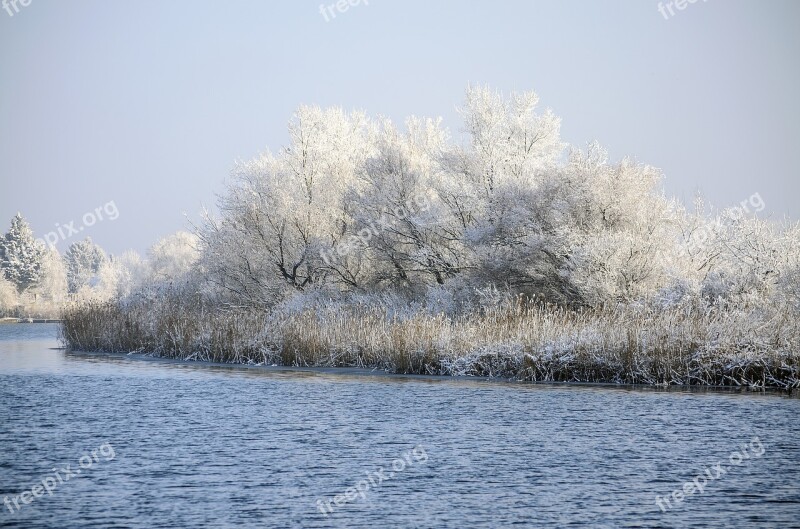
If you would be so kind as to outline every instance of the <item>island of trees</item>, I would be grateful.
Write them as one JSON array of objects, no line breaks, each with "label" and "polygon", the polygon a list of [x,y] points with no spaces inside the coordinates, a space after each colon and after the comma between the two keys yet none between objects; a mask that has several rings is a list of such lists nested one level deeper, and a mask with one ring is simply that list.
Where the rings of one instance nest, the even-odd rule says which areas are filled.
[{"label": "island of trees", "polygon": [[[559,137],[560,120],[549,111],[537,111],[537,96],[526,92],[505,98],[486,88],[469,88],[463,108],[463,140],[453,140],[437,119],[409,118],[403,126],[336,108],[301,107],[289,125],[289,146],[235,166],[216,215],[207,213],[192,234],[173,235],[143,260],[131,256],[102,261],[86,246],[65,257],[68,288],[79,299],[64,306],[63,336],[69,347],[90,351],[141,352],[173,358],[262,364],[374,367],[402,373],[512,377],[525,380],[800,387],[800,228],[796,224],[759,219],[753,197],[730,209],[712,212],[698,200],[691,209],[663,194],[660,171],[629,158],[614,163],[597,143],[582,149],[566,146]],[[20,293],[32,285],[30,275],[11,273],[4,263],[7,278]],[[54,267],[51,254],[41,268]]]}]

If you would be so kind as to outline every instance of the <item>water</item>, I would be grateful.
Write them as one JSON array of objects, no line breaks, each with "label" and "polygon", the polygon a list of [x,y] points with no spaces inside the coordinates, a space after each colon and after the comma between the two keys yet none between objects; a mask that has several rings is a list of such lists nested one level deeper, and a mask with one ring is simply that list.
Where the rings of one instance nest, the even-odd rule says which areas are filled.
[{"label": "water", "polygon": [[[429,528],[506,527],[800,527],[800,399],[771,394],[637,390],[605,387],[541,386],[481,381],[365,375],[360,373],[234,368],[72,353],[57,349],[55,324],[0,325],[0,498],[13,498],[48,479],[56,484],[17,509],[0,506],[1,527],[410,527]],[[664,512],[654,503],[720,460],[726,473]],[[364,493],[324,514],[317,507],[358,485]],[[729,455],[757,437],[745,460],[734,466]],[[82,472],[66,480],[65,466]],[[374,472],[383,466],[382,483]]]}]

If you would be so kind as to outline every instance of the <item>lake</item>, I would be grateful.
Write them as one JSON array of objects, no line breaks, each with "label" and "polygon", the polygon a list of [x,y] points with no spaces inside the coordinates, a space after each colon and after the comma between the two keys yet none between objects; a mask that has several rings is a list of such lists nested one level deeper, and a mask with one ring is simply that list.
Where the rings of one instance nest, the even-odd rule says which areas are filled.
[{"label": "lake", "polygon": [[59,349],[56,324],[0,324],[0,487],[1,527],[266,527],[407,527],[411,528],[526,527],[800,527],[800,400],[776,393],[529,384],[495,381],[382,375],[355,370],[307,370],[206,365],[146,359],[137,356],[81,354]]}]

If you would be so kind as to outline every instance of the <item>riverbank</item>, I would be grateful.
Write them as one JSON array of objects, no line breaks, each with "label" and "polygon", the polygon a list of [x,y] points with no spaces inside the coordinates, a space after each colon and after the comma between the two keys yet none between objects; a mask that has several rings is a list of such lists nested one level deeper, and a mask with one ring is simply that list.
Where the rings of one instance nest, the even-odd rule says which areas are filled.
[{"label": "riverbank", "polygon": [[152,302],[143,303],[112,303],[83,305],[65,311],[61,339],[71,349],[95,352],[137,352],[165,358],[227,363],[314,367],[370,368],[401,374],[502,378],[525,381],[665,385],[692,385],[791,389],[800,387],[800,323],[780,307],[686,307],[666,309],[626,306],[587,311],[574,311],[558,307],[532,304],[503,306],[468,315],[452,316],[414,311],[388,311],[384,308],[332,305],[297,312],[224,310],[166,300]]},{"label": "riverbank", "polygon": [[[284,377],[306,377],[342,380],[365,380],[385,379],[389,381],[415,381],[435,383],[451,383],[461,386],[467,384],[476,387],[484,387],[488,385],[500,385],[550,387],[554,388],[565,387],[612,390],[698,394],[712,393],[717,394],[755,394],[787,396],[786,390],[772,387],[693,385],[627,384],[603,382],[547,381],[534,382],[511,378],[470,376],[466,375],[449,375],[399,374],[373,368],[341,367],[306,367],[271,364],[230,363],[174,358],[167,358],[145,353],[121,353],[95,352],[71,350],[69,354],[74,357],[114,362],[139,362],[151,364],[204,369],[215,371]],[[800,398],[800,391],[790,390],[787,395],[793,398]]]}]

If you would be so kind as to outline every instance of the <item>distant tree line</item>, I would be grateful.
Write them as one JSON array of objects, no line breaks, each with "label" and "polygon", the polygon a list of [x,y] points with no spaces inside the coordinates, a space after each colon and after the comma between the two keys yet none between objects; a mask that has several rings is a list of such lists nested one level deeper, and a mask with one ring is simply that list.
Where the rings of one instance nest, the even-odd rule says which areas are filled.
[{"label": "distant tree line", "polygon": [[[150,260],[143,260],[136,252],[128,251],[117,257],[108,255],[89,238],[71,243],[63,256],[52,246],[47,246],[36,240],[32,230],[19,212],[12,220],[8,231],[0,237],[0,315],[56,315],[65,302],[85,300],[104,300],[124,296],[137,289],[185,274],[195,255],[195,237],[188,233],[180,232],[161,241],[150,250]],[[29,297],[37,301],[31,306]]]}]

